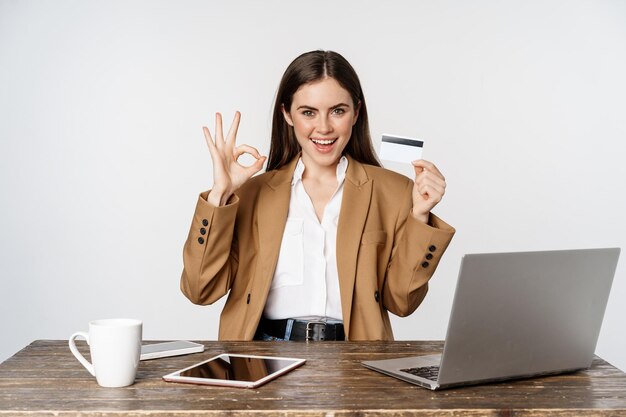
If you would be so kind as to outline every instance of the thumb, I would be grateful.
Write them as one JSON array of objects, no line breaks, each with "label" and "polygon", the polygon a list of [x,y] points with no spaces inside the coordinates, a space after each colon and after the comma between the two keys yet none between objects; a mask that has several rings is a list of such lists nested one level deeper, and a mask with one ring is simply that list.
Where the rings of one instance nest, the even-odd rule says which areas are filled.
[{"label": "thumb", "polygon": [[425,171],[425,168],[420,166],[415,166],[414,164],[413,168],[414,167],[415,176],[417,177],[420,174]]},{"label": "thumb", "polygon": [[249,175],[253,175],[258,172],[262,169],[267,157],[263,156],[259,158],[252,164],[252,165],[247,168],[247,171],[251,174]]}]

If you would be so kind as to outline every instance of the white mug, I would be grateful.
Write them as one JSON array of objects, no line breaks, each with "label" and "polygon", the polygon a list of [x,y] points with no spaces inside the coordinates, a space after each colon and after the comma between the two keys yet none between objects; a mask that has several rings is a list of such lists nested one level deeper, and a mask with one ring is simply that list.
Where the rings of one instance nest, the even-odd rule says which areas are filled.
[{"label": "white mug", "polygon": [[[142,321],[134,319],[104,319],[89,322],[89,332],[76,332],[69,339],[70,350],[79,361],[96,379],[99,385],[103,387],[124,387],[134,383],[140,358],[142,341]],[[77,349],[75,345],[75,339],[80,336],[84,338],[90,347],[90,351],[92,363],[88,362]]]}]

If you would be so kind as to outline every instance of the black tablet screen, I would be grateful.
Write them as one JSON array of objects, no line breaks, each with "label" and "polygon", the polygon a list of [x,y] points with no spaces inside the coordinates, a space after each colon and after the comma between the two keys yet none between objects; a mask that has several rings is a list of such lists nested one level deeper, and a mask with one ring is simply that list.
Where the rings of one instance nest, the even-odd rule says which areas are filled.
[{"label": "black tablet screen", "polygon": [[222,355],[214,359],[191,368],[180,373],[180,376],[187,377],[228,380],[235,381],[245,381],[250,382],[257,381],[263,378],[295,363],[296,362],[291,360],[262,358],[244,357],[226,355]]}]

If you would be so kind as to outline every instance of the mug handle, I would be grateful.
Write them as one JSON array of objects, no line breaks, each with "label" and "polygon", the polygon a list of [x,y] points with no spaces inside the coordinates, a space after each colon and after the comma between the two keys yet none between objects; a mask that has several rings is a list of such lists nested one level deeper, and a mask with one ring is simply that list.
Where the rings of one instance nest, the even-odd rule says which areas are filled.
[{"label": "mug handle", "polygon": [[85,359],[83,355],[79,352],[75,345],[75,339],[80,336],[84,338],[89,345],[89,335],[84,332],[76,332],[70,337],[69,342],[69,347],[71,351],[78,361],[89,371],[92,376],[95,376],[95,371],[93,365]]}]

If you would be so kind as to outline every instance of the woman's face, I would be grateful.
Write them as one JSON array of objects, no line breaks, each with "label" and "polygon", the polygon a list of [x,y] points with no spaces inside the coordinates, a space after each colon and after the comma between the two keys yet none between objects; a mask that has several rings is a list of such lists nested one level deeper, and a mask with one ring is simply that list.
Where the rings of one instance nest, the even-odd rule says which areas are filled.
[{"label": "woman's face", "polygon": [[312,164],[321,168],[335,166],[339,160],[351,136],[352,126],[356,123],[358,116],[358,108],[354,107],[351,95],[335,79],[326,77],[322,80],[302,85],[293,96],[292,104],[290,109],[283,109],[283,113],[287,123],[293,127],[298,142],[302,149],[302,156],[305,166],[310,168]]}]

